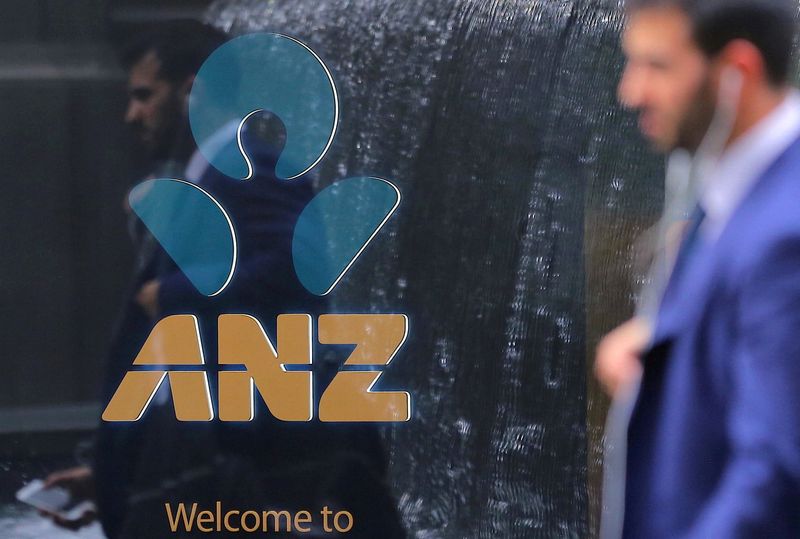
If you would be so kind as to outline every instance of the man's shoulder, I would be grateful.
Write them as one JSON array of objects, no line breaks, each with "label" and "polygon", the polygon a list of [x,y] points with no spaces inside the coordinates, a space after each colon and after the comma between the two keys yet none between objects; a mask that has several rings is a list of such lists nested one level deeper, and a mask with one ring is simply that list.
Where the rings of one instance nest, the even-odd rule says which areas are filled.
[{"label": "man's shoulder", "polygon": [[739,220],[759,221],[766,225],[773,223],[774,225],[791,227],[795,224],[800,225],[800,214],[797,210],[798,195],[800,197],[800,138],[798,138],[770,165],[742,203]]},{"label": "man's shoulder", "polygon": [[800,247],[800,212],[797,207],[800,200],[800,139],[798,139],[772,164],[745,199],[732,218],[720,241],[732,258],[731,270],[752,271],[752,267],[775,255],[775,250],[790,249],[794,246]]}]

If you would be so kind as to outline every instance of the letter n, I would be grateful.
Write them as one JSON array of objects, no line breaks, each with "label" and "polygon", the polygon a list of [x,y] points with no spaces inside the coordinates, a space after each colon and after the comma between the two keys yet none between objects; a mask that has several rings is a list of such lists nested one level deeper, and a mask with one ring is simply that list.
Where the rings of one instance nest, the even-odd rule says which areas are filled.
[{"label": "letter n", "polygon": [[209,421],[214,419],[206,373],[201,371],[172,372],[169,366],[196,366],[204,364],[197,319],[191,315],[174,315],[160,320],[152,330],[133,363],[134,366],[160,366],[161,370],[132,370],[126,374],[102,415],[102,420],[112,422],[139,421],[164,379],[168,375],[176,416],[179,421]]},{"label": "letter n", "polygon": [[310,421],[313,416],[312,389],[312,373],[308,371],[287,371],[283,365],[312,365],[311,340],[311,317],[306,314],[290,314],[277,316],[277,352],[257,319],[245,314],[227,314],[219,317],[218,327],[219,337],[219,365],[245,365],[245,371],[219,371],[219,416],[221,421],[251,421],[254,416],[254,385],[272,414],[282,421]]}]

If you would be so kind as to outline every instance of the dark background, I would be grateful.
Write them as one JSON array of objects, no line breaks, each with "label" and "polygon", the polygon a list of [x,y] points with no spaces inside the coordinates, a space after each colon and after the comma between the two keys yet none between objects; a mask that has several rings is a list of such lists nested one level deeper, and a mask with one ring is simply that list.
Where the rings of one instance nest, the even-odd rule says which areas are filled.
[{"label": "dark background", "polygon": [[[132,254],[123,208],[124,195],[144,170],[144,160],[122,121],[126,105],[125,74],[117,63],[114,49],[139,30],[173,17],[201,17],[208,1],[186,0],[0,0],[0,231],[0,362],[0,537],[43,537],[57,532],[32,514],[29,524],[15,525],[15,512],[24,510],[21,504],[11,505],[14,492],[25,482],[75,463],[77,443],[88,437],[97,424],[101,408],[98,396],[105,354],[131,270]],[[22,530],[33,527],[29,536]]]},{"label": "dark background", "polygon": [[126,103],[125,75],[117,64],[114,48],[139,29],[171,17],[200,17],[206,1],[83,0],[70,2],[55,0],[3,0],[0,4],[0,162],[2,173],[2,199],[0,253],[0,340],[3,352],[3,375],[0,379],[0,410],[58,403],[82,403],[96,399],[101,363],[130,269],[131,253],[122,206],[125,194],[141,170],[142,161],[122,121]]},{"label": "dark background", "polygon": [[394,181],[404,195],[399,209],[330,298],[339,311],[403,312],[410,316],[410,336],[385,376],[384,387],[409,389],[414,399],[414,419],[386,429],[392,484],[411,536],[422,538],[534,538],[589,537],[595,533],[599,503],[602,426],[606,405],[588,371],[597,338],[632,312],[634,240],[658,216],[663,200],[663,160],[649,153],[638,135],[634,117],[620,110],[615,96],[622,60],[618,44],[622,18],[617,0],[365,0],[289,1],[217,0],[207,17],[232,33],[262,30],[287,33],[308,43],[330,67],[341,97],[341,126],[330,152],[316,169],[323,183],[369,173]]}]

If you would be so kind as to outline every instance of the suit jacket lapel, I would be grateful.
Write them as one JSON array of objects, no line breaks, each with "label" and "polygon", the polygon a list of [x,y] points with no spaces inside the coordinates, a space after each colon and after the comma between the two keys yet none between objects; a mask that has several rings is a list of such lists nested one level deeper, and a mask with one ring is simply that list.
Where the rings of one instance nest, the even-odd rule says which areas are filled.
[{"label": "suit jacket lapel", "polygon": [[686,328],[698,323],[713,287],[714,272],[718,242],[711,245],[699,239],[700,243],[694,247],[691,257],[686,261],[679,274],[671,276],[661,301],[651,346],[652,349],[667,341],[672,340]]}]

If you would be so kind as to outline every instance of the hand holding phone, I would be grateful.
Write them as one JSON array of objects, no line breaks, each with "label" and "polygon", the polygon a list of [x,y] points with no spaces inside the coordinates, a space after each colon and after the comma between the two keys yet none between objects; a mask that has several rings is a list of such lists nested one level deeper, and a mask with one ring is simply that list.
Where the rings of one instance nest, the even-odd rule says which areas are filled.
[{"label": "hand holding phone", "polygon": [[90,468],[80,467],[53,473],[45,480],[35,480],[26,485],[16,493],[16,498],[20,501],[36,508],[44,515],[51,517],[57,525],[71,529],[77,529],[92,522],[96,515],[96,508],[93,502],[92,474]]}]

